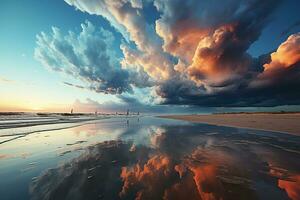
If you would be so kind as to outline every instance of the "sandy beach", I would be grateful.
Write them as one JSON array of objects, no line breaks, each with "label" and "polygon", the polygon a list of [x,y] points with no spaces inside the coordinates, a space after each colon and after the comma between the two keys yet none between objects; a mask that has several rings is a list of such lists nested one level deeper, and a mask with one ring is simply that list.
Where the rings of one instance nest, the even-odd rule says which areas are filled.
[{"label": "sandy beach", "polygon": [[215,125],[235,127],[248,128],[252,129],[273,131],[278,132],[287,133],[300,136],[300,113],[292,114],[274,114],[264,113],[262,114],[222,114],[200,115],[176,115],[160,116],[158,117],[166,118],[182,120],[186,120],[187,121],[203,123]]}]

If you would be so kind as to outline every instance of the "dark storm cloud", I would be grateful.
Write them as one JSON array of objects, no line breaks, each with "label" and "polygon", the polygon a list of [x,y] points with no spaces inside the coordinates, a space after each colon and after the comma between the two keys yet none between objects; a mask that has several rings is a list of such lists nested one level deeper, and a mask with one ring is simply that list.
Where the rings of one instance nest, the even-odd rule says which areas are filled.
[{"label": "dark storm cloud", "polygon": [[[251,78],[251,74],[257,71],[254,67],[254,59],[246,52],[252,43],[257,40],[266,24],[272,11],[276,8],[277,2],[273,0],[271,5],[270,1],[254,1],[254,3],[245,6],[244,10],[239,13],[226,23],[222,24],[213,31],[213,34],[203,38],[199,43],[193,59],[193,63],[188,69],[189,75],[194,79],[207,82],[208,86],[217,87],[224,85],[229,85],[238,83],[240,79]],[[204,44],[201,43],[205,40]]]},{"label": "dark storm cloud", "polygon": [[[230,8],[226,5],[231,12],[227,13],[217,12],[225,17],[222,18],[212,19],[209,25],[206,21],[205,29],[209,29],[210,33],[202,35],[204,31],[198,33],[200,40],[197,41],[197,46],[191,64],[186,66],[186,70],[193,81],[197,83],[197,87],[185,79],[171,79],[166,81],[156,89],[158,95],[164,97],[164,104],[172,104],[212,106],[269,106],[299,104],[300,93],[295,89],[300,86],[299,75],[299,51],[297,50],[298,36],[294,36],[294,40],[289,43],[295,43],[284,50],[287,52],[285,56],[295,58],[285,66],[284,63],[278,63],[278,69],[271,70],[267,70],[264,66],[271,62],[271,55],[263,55],[258,58],[254,58],[247,53],[248,48],[260,37],[262,31],[271,19],[270,17],[273,11],[279,5],[280,1],[244,1],[238,6],[234,5]],[[187,13],[185,16],[181,11],[178,15],[175,11],[178,8],[179,2],[171,1],[161,1],[168,14],[161,20],[161,26],[167,26],[179,29],[182,27],[176,25],[181,21],[200,21],[204,19],[200,14],[200,17],[193,13],[189,14],[188,11],[195,10],[197,3],[186,4],[185,6],[192,6],[186,9]],[[180,55],[173,43],[169,51]],[[174,31],[174,35],[181,31]],[[199,30],[204,28],[199,25]],[[212,8],[208,7],[207,11]],[[182,17],[178,18],[181,13]]]},{"label": "dark storm cloud", "polygon": [[[45,65],[57,71],[63,72],[79,78],[88,84],[87,88],[97,92],[121,95],[120,98],[127,106],[131,105],[139,108],[146,107],[137,100],[139,96],[127,98],[140,88],[151,88],[145,96],[150,96],[154,103],[171,105],[208,106],[268,106],[300,104],[300,95],[297,89],[300,85],[299,64],[300,60],[299,43],[299,33],[292,35],[273,52],[255,58],[248,53],[249,49],[259,38],[264,30],[272,19],[272,14],[281,4],[282,0],[229,0],[222,4],[217,0],[192,0],[188,1],[174,0],[133,1],[129,0],[118,0],[114,1],[102,0],[64,0],[70,5],[75,7],[81,11],[102,16],[109,21],[116,31],[120,32],[124,40],[119,46],[124,56],[116,56],[113,33],[101,29],[99,30],[89,23],[82,25],[83,29],[79,36],[73,33],[63,37],[58,29],[54,27],[52,35],[40,34],[37,39],[36,58]],[[145,5],[152,4],[158,15],[154,24],[148,24],[152,21],[145,20],[152,14],[146,11]],[[299,24],[296,22],[284,32],[288,32]]]}]

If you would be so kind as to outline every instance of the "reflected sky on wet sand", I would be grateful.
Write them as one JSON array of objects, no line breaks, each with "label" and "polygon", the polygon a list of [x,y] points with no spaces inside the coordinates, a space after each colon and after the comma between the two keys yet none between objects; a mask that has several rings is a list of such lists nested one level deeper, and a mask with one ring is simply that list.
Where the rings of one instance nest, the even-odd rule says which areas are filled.
[{"label": "reflected sky on wet sand", "polygon": [[0,145],[0,189],[1,199],[114,199],[262,199],[300,199],[300,137],[285,134],[191,123],[150,117],[105,120],[73,128],[32,134]]}]

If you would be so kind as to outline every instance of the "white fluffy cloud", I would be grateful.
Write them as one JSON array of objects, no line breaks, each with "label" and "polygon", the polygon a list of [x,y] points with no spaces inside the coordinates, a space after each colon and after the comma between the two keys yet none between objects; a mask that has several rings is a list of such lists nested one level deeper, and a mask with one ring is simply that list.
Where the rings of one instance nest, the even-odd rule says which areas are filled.
[{"label": "white fluffy cloud", "polygon": [[74,77],[82,80],[88,84],[88,88],[98,92],[117,94],[132,91],[132,86],[144,87],[149,86],[148,78],[143,71],[123,70],[120,64],[120,59],[115,52],[113,47],[114,37],[111,32],[95,27],[88,21],[82,25],[81,23],[82,31],[78,34],[71,32],[64,36],[58,28],[53,27],[51,34],[40,33],[37,37],[37,46],[35,50],[35,58],[50,69],[68,74]]}]

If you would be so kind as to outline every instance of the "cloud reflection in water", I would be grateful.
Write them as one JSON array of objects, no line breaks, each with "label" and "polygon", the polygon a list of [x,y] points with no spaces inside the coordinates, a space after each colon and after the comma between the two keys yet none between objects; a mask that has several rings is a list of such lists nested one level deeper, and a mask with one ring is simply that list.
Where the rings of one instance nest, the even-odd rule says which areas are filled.
[{"label": "cloud reflection in water", "polygon": [[268,134],[264,132],[257,132],[253,134],[240,129],[203,125],[164,126],[156,128],[152,127],[148,138],[143,134],[143,138],[148,139],[150,143],[134,141],[136,132],[132,129],[132,134],[127,132],[120,136],[119,140],[104,142],[88,148],[84,154],[70,162],[54,169],[50,169],[33,181],[30,188],[32,199],[148,199],[267,199],[299,199],[300,151],[300,139],[296,137],[278,134]]}]

